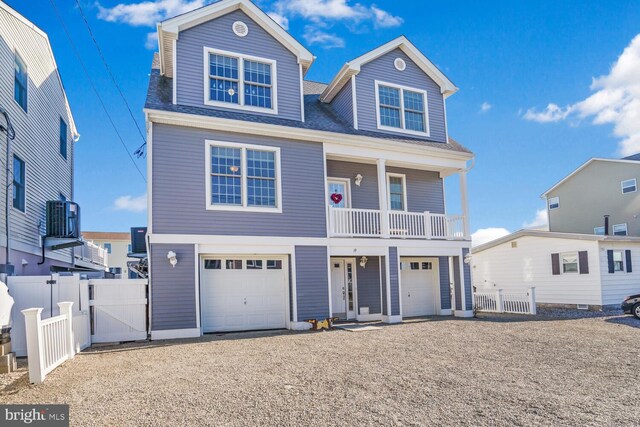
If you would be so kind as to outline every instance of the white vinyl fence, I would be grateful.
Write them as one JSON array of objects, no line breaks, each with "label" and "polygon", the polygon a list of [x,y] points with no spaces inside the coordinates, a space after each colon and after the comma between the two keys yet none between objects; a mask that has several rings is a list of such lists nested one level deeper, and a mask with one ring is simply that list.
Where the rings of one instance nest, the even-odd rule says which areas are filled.
[{"label": "white vinyl fence", "polygon": [[535,291],[535,287],[531,287],[528,291],[524,292],[510,291],[506,292],[501,289],[489,291],[479,291],[474,293],[475,307],[476,311],[502,313],[527,314],[536,315]]},{"label": "white vinyl fence", "polygon": [[144,279],[96,279],[89,281],[91,299],[89,303],[92,311],[92,334],[91,341],[96,343],[143,340],[147,338],[147,306],[146,289],[148,281]]},{"label": "white vinyl fence", "polygon": [[74,357],[75,351],[75,346],[73,334],[73,319],[72,310],[73,302],[59,302],[58,305],[61,315],[42,320],[42,308],[31,308],[22,311],[25,319],[29,378],[31,383],[40,384],[44,381],[46,375],[66,361]]}]

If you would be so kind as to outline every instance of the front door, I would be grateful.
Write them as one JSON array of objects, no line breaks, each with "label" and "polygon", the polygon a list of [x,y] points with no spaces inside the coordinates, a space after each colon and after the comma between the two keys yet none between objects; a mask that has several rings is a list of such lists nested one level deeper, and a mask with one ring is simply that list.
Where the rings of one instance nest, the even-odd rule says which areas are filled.
[{"label": "front door", "polygon": [[332,295],[331,299],[333,316],[343,319],[353,319],[356,317],[355,304],[355,279],[354,275],[355,263],[354,259],[338,259],[332,258],[331,263],[331,273]]}]

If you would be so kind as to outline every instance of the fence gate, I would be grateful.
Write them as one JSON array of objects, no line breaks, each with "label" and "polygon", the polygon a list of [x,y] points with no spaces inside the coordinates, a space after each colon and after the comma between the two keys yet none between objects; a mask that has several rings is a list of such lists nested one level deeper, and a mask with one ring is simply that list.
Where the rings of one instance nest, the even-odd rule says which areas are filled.
[{"label": "fence gate", "polygon": [[92,342],[97,343],[142,340],[147,338],[147,279],[91,279],[89,283],[91,318],[91,330]]}]

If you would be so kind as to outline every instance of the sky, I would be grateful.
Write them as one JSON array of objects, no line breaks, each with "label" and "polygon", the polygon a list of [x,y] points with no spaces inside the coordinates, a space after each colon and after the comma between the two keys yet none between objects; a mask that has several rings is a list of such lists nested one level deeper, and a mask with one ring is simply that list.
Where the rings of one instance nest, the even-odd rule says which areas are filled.
[{"label": "sky", "polygon": [[[479,1],[315,0],[261,0],[256,2],[318,57],[305,78],[328,83],[344,63],[400,35],[406,36],[461,89],[447,100],[449,135],[476,153],[475,165],[468,175],[471,224],[475,244],[525,227],[543,225],[546,221],[545,203],[539,195],[591,157],[613,158],[640,152],[640,0],[592,1]],[[124,231],[146,223],[146,184],[136,167],[146,174],[146,160],[128,157],[143,142],[90,37],[75,0],[7,0],[9,4],[48,33],[81,138],[76,144],[75,199],[82,206],[84,231]],[[105,58],[140,127],[144,130],[143,108],[153,52],[157,47],[154,30],[158,21],[206,4],[205,0],[90,1],[78,0]],[[125,150],[106,117],[58,20],[51,2],[55,3],[79,53],[126,146]],[[456,176],[446,180],[447,211],[460,213],[459,185]]]}]

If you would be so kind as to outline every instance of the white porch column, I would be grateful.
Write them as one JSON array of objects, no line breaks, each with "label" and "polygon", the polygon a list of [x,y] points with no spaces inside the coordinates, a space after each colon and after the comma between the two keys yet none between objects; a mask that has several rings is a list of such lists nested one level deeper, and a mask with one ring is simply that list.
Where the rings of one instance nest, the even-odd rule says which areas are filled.
[{"label": "white porch column", "polygon": [[463,171],[459,173],[460,177],[460,188],[461,204],[462,214],[464,217],[464,235],[467,239],[470,235],[469,214],[468,204],[467,185],[467,171]]},{"label": "white porch column", "polygon": [[386,164],[384,159],[377,159],[378,194],[381,218],[382,238],[389,238],[389,226],[388,203],[387,199],[386,176]]}]

